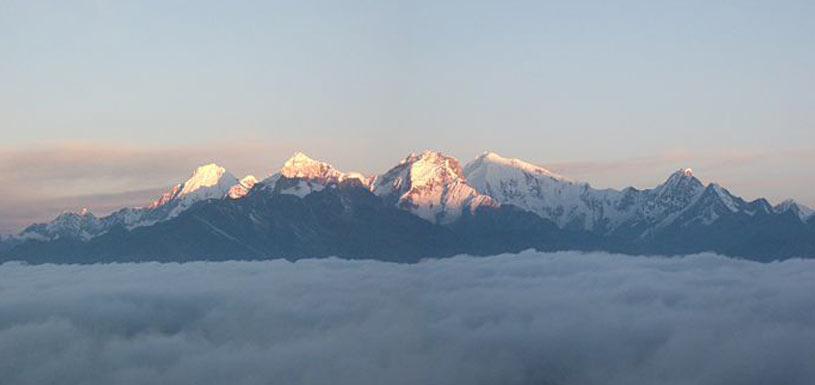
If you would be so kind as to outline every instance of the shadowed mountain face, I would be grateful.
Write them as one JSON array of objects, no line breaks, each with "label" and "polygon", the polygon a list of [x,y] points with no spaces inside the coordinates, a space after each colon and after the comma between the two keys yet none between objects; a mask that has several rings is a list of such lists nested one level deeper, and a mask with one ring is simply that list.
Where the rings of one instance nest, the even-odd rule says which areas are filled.
[{"label": "shadowed mountain face", "polygon": [[201,167],[191,177],[145,208],[123,209],[101,219],[88,212],[62,214],[50,223],[32,225],[16,237],[0,242],[1,260],[22,260],[31,262],[82,263],[118,261],[171,261],[321,257],[366,258],[404,262],[463,253],[485,255],[529,249],[548,250],[603,250],[634,254],[683,254],[708,251],[763,261],[815,255],[815,217],[810,209],[791,200],[773,207],[764,199],[747,202],[714,183],[706,186],[687,169],[679,170],[654,189],[597,190],[585,183],[574,182],[529,163],[487,152],[463,167],[454,158],[430,151],[411,155],[381,176],[371,177],[341,171],[298,152],[279,172],[260,182],[249,176],[240,180],[213,164]]},{"label": "shadowed mountain face", "polygon": [[511,208],[484,208],[463,218],[453,226],[443,226],[429,222],[401,209],[387,204],[359,183],[352,181],[332,185],[301,198],[292,195],[257,189],[241,200],[214,200],[201,203],[173,219],[128,231],[120,226],[87,241],[63,238],[52,241],[29,241],[6,253],[6,259],[20,259],[32,262],[167,261],[285,258],[290,259],[335,256],[352,259],[363,258],[414,263],[422,258],[449,256],[463,252],[486,254],[507,250],[518,251],[535,246],[542,249],[552,249],[570,237],[552,224],[531,213]]}]

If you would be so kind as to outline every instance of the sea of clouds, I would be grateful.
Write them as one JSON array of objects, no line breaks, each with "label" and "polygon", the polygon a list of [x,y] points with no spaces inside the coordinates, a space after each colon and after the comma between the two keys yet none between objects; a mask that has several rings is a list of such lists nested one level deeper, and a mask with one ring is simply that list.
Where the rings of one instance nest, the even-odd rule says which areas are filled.
[{"label": "sea of clouds", "polygon": [[815,384],[815,259],[763,264],[710,255],[669,258],[619,256],[600,253],[525,253],[485,258],[458,257],[409,265],[370,261],[320,260],[167,264],[33,265],[7,263],[0,266],[0,384],[578,384]]}]

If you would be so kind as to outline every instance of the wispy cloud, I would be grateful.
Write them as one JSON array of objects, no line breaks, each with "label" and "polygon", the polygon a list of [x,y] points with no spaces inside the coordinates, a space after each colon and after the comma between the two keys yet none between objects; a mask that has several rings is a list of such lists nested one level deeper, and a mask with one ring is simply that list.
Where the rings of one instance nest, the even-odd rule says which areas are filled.
[{"label": "wispy cloud", "polygon": [[[0,169],[7,189],[9,184],[45,183],[56,188],[34,191],[45,196],[59,196],[129,190],[151,186],[162,186],[170,184],[187,174],[196,166],[208,162],[215,162],[241,168],[246,167],[248,159],[257,164],[262,160],[257,155],[263,148],[258,144],[243,143],[227,146],[173,147],[140,147],[117,144],[78,143],[26,149],[0,149]],[[32,191],[25,191],[27,196]]]},{"label": "wispy cloud", "polygon": [[603,161],[593,161],[589,162],[579,161],[554,163],[550,165],[551,168],[567,175],[584,175],[591,176],[611,173],[615,174],[626,173],[635,174],[649,173],[666,169],[674,170],[679,168],[692,167],[702,170],[714,170],[718,168],[747,165],[774,155],[766,152],[733,151],[729,152],[704,153],[685,151],[674,151],[663,154],[641,157]]}]

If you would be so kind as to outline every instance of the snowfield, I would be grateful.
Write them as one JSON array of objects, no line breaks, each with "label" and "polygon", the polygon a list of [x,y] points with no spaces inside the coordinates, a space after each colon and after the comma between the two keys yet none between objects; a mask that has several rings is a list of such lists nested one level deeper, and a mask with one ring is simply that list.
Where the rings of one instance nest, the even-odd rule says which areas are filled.
[{"label": "snowfield", "polygon": [[528,252],[484,258],[458,257],[409,265],[370,261],[320,260],[167,264],[48,265],[0,264],[0,384],[521,384],[812,384],[815,372],[815,260],[799,260],[762,264],[705,254],[678,258],[638,257],[604,254]]}]

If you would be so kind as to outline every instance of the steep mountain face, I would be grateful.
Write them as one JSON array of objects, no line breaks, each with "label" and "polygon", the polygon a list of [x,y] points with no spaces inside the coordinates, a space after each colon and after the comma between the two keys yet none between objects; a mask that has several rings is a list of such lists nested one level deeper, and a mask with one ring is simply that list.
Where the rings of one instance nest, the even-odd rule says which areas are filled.
[{"label": "steep mountain face", "polygon": [[[415,262],[423,258],[441,257],[484,249],[472,247],[471,240],[481,238],[465,229],[456,229],[437,225],[384,202],[357,180],[347,180],[301,197],[280,192],[272,193],[255,189],[242,199],[210,200],[197,205],[173,219],[130,231],[117,229],[84,242],[66,239],[49,242],[32,242],[19,246],[6,255],[6,259],[20,259],[35,263],[54,262],[140,261],[145,260],[172,261],[281,258],[294,259],[313,257],[373,258],[401,262]],[[547,242],[562,238],[557,227],[533,215],[522,222],[493,212],[486,221],[533,224],[523,233],[531,236],[517,240],[511,249],[518,250],[537,246],[544,248]],[[505,249],[502,237],[489,242],[480,239],[482,246],[497,250]],[[468,213],[471,223],[480,223],[480,215]],[[474,225],[477,230],[485,226]]]},{"label": "steep mountain face", "polygon": [[590,230],[596,228],[599,215],[595,215],[595,208],[602,210],[602,204],[598,205],[597,198],[603,198],[586,184],[573,182],[544,168],[516,159],[505,158],[488,151],[464,166],[463,172],[468,182],[480,193],[491,197],[499,203],[512,205],[532,212],[556,223],[563,228],[576,228]]},{"label": "steep mountain face", "polygon": [[789,199],[784,201],[773,208],[774,211],[778,213],[784,213],[789,212],[798,217],[802,222],[807,222],[815,216],[815,210],[808,207],[793,200]]},{"label": "steep mountain face", "polygon": [[177,185],[147,207],[123,209],[101,219],[86,211],[62,214],[51,223],[32,225],[16,237],[0,242],[0,260],[20,259],[32,262],[95,262],[106,261],[286,258],[332,256],[412,262],[424,257],[440,257],[463,253],[483,255],[534,248],[541,250],[601,250],[637,254],[682,254],[710,251],[764,261],[782,258],[815,256],[815,216],[810,208],[789,200],[774,207],[762,198],[748,203],[716,183],[705,185],[688,169],[679,169],[654,189],[596,189],[585,183],[575,182],[533,164],[486,152],[462,168],[456,159],[437,152],[411,154],[387,172],[373,178],[338,170],[329,164],[296,152],[280,169],[262,181],[250,176],[239,180],[215,164],[200,166],[186,182]]},{"label": "steep mountain face", "polygon": [[808,227],[795,212],[789,211],[778,212],[763,198],[748,203],[713,182],[707,186],[699,197],[670,223],[663,227],[655,230],[647,242],[641,242],[641,248],[651,253],[680,254],[705,250],[762,261],[796,257],[815,257],[815,229]]},{"label": "steep mountain face", "polygon": [[247,175],[239,181],[239,183],[231,187],[228,192],[227,196],[232,199],[238,199],[242,198],[247,195],[250,190],[259,182],[256,177],[252,175]]},{"label": "steep mountain face", "polygon": [[694,176],[690,169],[681,169],[674,173],[662,184],[652,189],[597,190],[584,183],[575,183],[545,169],[516,159],[507,159],[492,153],[485,153],[466,165],[464,169],[468,180],[478,191],[492,197],[501,204],[516,206],[535,213],[556,223],[562,228],[583,228],[604,238],[604,248],[618,252],[672,254],[711,251],[763,260],[796,256],[815,255],[815,223],[811,209],[789,200],[773,208],[764,198],[748,203],[714,182],[706,186]]},{"label": "steep mountain face", "polygon": [[468,184],[459,162],[455,159],[434,151],[426,151],[420,154],[411,154],[398,165],[375,179],[371,188],[373,192],[387,202],[412,213],[433,223],[448,224],[458,219],[465,210],[473,210],[481,206],[497,206],[490,197],[479,193]]},{"label": "steep mountain face", "polygon": [[107,230],[116,226],[120,226],[131,229],[150,225],[173,218],[192,207],[196,203],[212,199],[223,199],[236,187],[241,186],[241,182],[233,175],[217,164],[212,163],[198,167],[186,181],[177,185],[146,207],[142,208],[128,208],[118,211],[103,219],[107,225]]},{"label": "steep mountain face", "polygon": [[771,212],[772,208],[765,202],[760,202],[748,203],[740,198],[734,196],[728,191],[719,185],[711,182],[693,201],[682,201],[676,206],[682,210],[665,225],[672,225],[682,227],[686,227],[696,225],[708,226],[713,224],[719,219],[734,213],[744,213],[750,216],[760,213],[767,214]]},{"label": "steep mountain face", "polygon": [[17,246],[20,242],[20,240],[8,236],[0,235],[0,257],[5,252]]},{"label": "steep mountain face", "polygon": [[105,223],[95,216],[86,209],[76,212],[67,212],[61,214],[51,222],[47,223],[34,224],[28,227],[20,234],[20,238],[28,240],[48,240],[60,238],[71,238],[87,240],[97,235],[103,231]]},{"label": "steep mountain face", "polygon": [[314,192],[320,191],[330,185],[334,185],[347,180],[356,180],[367,187],[368,179],[357,173],[345,173],[338,170],[333,166],[327,163],[315,160],[302,153],[298,152],[285,162],[279,173],[274,175],[264,182],[271,189],[278,193],[292,195],[302,198]]},{"label": "steep mountain face", "polygon": [[164,197],[150,206],[153,211],[163,211],[162,215],[164,220],[175,217],[180,213],[188,209],[194,204],[198,202],[210,199],[223,199],[235,185],[240,185],[240,181],[234,176],[222,167],[212,163],[197,168],[189,179],[172,190],[178,192],[169,199],[164,199]]},{"label": "steep mountain face", "polygon": [[642,236],[649,230],[670,220],[699,196],[704,187],[688,168],[673,173],[663,184],[649,190],[625,189],[621,191],[610,189],[595,189],[586,183],[573,182],[541,167],[516,159],[508,159],[493,153],[485,153],[466,165],[464,171],[468,181],[481,193],[490,196],[500,203],[513,205],[535,213],[558,224],[561,228],[582,229],[609,236],[626,237]]},{"label": "steep mountain face", "polygon": [[656,230],[664,227],[671,223],[688,207],[699,198],[704,189],[704,185],[695,177],[690,169],[680,169],[672,174],[666,181],[653,189],[639,190],[632,188],[628,188],[622,191],[622,197],[613,203],[614,216],[608,222],[605,234],[613,237],[642,239],[647,237]]},{"label": "steep mountain face", "polygon": [[705,188],[701,181],[695,177],[690,169],[681,169],[671,175],[664,183],[653,189],[645,191],[646,199],[646,203],[642,208],[646,217],[659,223],[678,213],[695,201],[698,198]]}]

